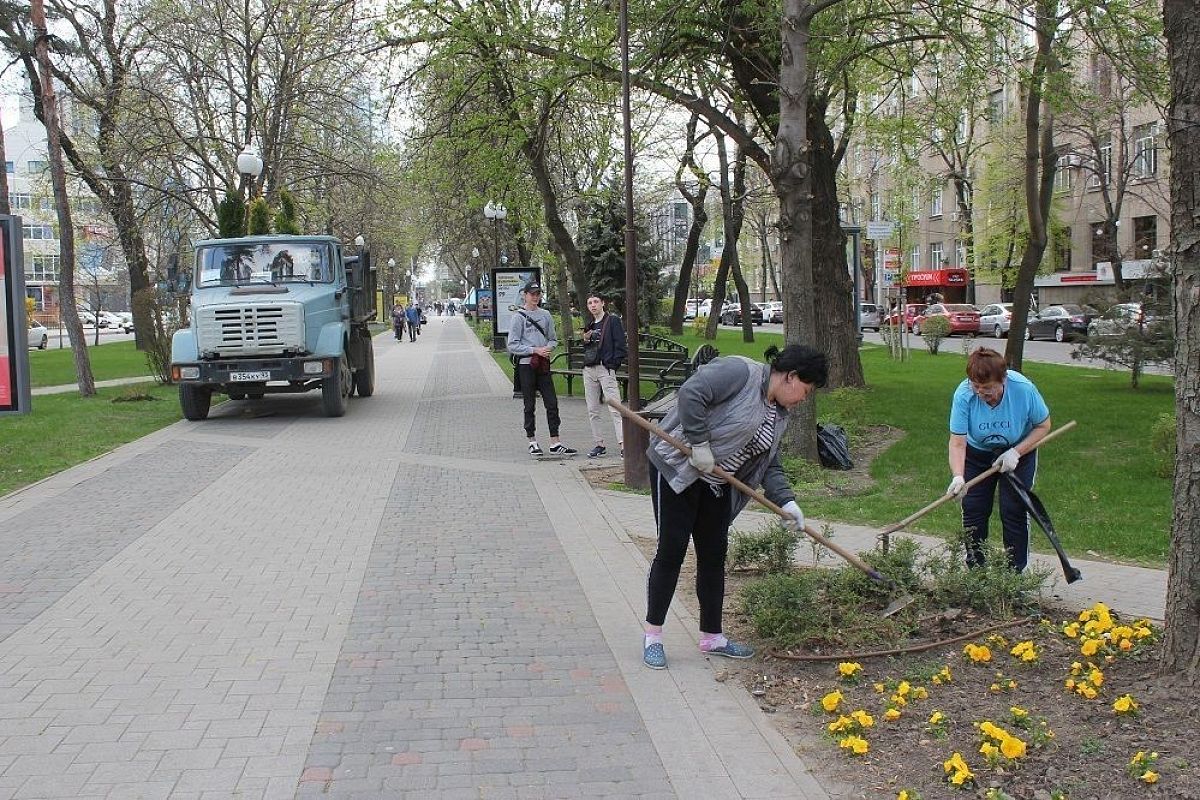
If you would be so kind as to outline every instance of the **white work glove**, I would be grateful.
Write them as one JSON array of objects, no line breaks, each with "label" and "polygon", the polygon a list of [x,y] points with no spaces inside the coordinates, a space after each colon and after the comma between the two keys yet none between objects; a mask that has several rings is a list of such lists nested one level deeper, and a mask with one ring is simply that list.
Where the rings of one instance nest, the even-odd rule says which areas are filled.
[{"label": "white work glove", "polygon": [[785,522],[786,527],[795,530],[800,530],[804,528],[805,524],[805,516],[795,500],[792,500],[782,506],[782,510],[789,515],[792,519]]},{"label": "white work glove", "polygon": [[703,442],[691,445],[691,454],[689,457],[689,463],[695,468],[703,473],[711,473],[715,466],[715,460],[709,442]]},{"label": "white work glove", "polygon": [[956,496],[963,491],[965,484],[965,478],[961,475],[954,475],[949,485],[946,490],[946,495],[952,496]]},{"label": "white work glove", "polygon": [[1006,473],[1015,470],[1019,462],[1021,455],[1016,448],[1010,448],[1002,453],[993,463],[993,466],[999,467],[1000,473]]}]

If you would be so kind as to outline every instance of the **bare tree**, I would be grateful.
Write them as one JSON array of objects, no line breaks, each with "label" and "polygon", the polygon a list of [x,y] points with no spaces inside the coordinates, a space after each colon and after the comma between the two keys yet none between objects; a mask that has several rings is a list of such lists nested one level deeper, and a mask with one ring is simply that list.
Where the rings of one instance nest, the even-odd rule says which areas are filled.
[{"label": "bare tree", "polygon": [[32,0],[30,9],[36,69],[30,73],[38,78],[39,92],[38,102],[47,133],[47,149],[58,220],[61,264],[59,281],[60,303],[73,353],[79,391],[83,397],[95,396],[96,388],[82,327],[76,305],[74,279],[75,250],[73,225],[67,190],[62,148],[59,139],[59,124],[49,54],[49,41],[43,0]]}]

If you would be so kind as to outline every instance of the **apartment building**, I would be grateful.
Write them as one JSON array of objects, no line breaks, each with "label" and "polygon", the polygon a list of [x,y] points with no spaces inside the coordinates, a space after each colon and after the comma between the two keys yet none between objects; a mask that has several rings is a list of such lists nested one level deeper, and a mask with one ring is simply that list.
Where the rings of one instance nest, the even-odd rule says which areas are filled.
[{"label": "apartment building", "polygon": [[[867,245],[864,300],[877,300],[886,289],[915,301],[936,290],[948,300],[982,304],[1009,299],[1022,253],[1025,208],[1020,174],[1024,131],[1020,126],[1021,88],[1014,80],[966,99],[954,131],[930,122],[915,161],[898,158],[876,145],[860,144],[851,150],[845,176],[850,214],[865,220],[894,220],[896,232],[891,239]],[[1081,94],[1074,108],[1069,100],[1055,121],[1055,143],[1058,156],[1049,244],[1035,283],[1035,301],[1041,305],[1117,298],[1114,263],[1120,261],[1123,279],[1135,283],[1151,278],[1161,266],[1160,254],[1169,242],[1169,184],[1164,124],[1157,109],[1143,100],[1102,55],[1082,59],[1077,79]],[[936,76],[916,76],[904,86],[903,98],[879,103],[885,114],[907,113],[932,121],[941,98]],[[889,271],[896,273],[894,287],[873,288]]]},{"label": "apartment building", "polygon": [[[26,294],[35,301],[35,317],[44,323],[57,324],[59,308],[59,276],[63,266],[59,248],[58,221],[50,178],[45,128],[35,116],[30,98],[24,95],[20,98],[18,122],[4,130],[7,173],[12,213],[22,218]],[[69,182],[69,189],[77,194],[71,205],[76,231],[76,295],[81,308],[99,307],[105,310],[129,310],[127,275],[111,224],[105,220],[98,200],[79,183]]]}]

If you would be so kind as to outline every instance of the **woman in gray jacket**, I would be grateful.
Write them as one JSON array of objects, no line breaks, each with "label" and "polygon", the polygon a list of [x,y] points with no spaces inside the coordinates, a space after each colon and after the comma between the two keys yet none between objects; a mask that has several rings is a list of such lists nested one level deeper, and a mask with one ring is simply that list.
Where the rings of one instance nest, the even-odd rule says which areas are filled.
[{"label": "woman in gray jacket", "polygon": [[658,532],[658,546],[648,579],[648,607],[644,632],[644,663],[653,670],[667,666],[661,633],[690,539],[695,543],[697,568],[696,589],[700,607],[701,652],[733,658],[750,658],[754,650],[729,640],[722,634],[725,565],[729,525],[746,504],[747,498],[711,473],[716,465],[751,486],[761,486],[765,495],[791,515],[796,525],[803,528],[804,517],[779,462],[779,451],[788,420],[787,411],[807,399],[814,389],[825,385],[828,373],[827,356],[812,348],[794,344],[781,351],[773,346],[766,351],[767,365],[739,356],[719,358],[702,367],[679,388],[677,407],[663,421],[664,430],[689,442],[692,453],[689,458],[661,439],[653,436],[648,450],[650,483]]}]

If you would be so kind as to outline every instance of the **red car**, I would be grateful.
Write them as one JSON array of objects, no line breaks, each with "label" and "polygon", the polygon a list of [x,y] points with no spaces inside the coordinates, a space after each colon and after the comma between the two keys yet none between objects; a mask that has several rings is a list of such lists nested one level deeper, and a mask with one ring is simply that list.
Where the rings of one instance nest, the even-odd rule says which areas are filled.
[{"label": "red car", "polygon": [[950,335],[960,334],[974,336],[979,332],[980,322],[980,313],[974,306],[967,304],[946,304],[938,303],[927,307],[921,315],[912,322],[912,332],[919,336],[922,323],[932,317],[939,316],[947,318],[950,324]]},{"label": "red car", "polygon": [[[926,308],[926,304],[908,304],[905,308],[905,316],[904,325],[911,333],[914,321],[922,312]],[[882,324],[886,326],[896,326],[899,322],[899,315],[897,311],[893,310],[883,318]]]}]

